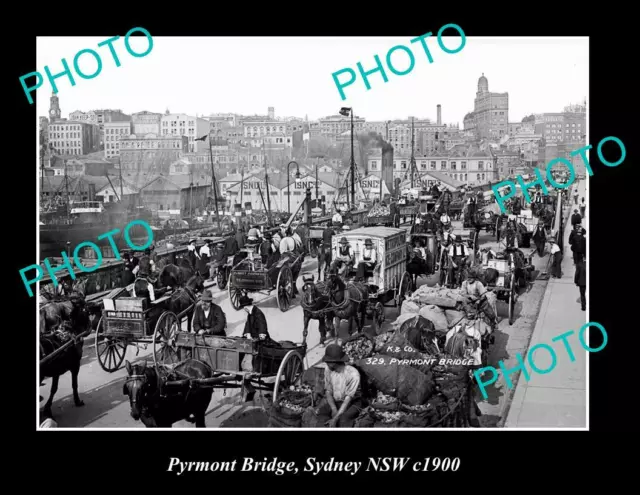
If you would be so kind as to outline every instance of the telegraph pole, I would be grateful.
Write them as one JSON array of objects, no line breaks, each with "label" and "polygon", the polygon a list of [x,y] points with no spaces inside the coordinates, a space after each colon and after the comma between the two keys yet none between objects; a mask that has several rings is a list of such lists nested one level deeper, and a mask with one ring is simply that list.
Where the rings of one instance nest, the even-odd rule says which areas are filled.
[{"label": "telegraph pole", "polygon": [[215,176],[214,163],[213,165],[212,142],[211,135],[209,132],[208,136],[209,140],[209,144],[211,164],[212,183],[212,187],[214,195],[214,203],[216,215],[218,231],[221,235],[221,231],[220,218],[218,208],[217,186],[217,182]]}]

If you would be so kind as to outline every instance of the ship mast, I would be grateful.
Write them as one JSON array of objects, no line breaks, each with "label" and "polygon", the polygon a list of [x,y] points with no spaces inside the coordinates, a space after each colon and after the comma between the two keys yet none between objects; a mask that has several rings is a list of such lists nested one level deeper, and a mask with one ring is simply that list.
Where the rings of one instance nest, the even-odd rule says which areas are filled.
[{"label": "ship mast", "polygon": [[411,152],[410,165],[410,169],[411,179],[410,177],[411,190],[414,186],[414,174],[417,174],[417,168],[415,158],[414,148],[415,143],[414,136],[414,117],[412,117],[411,140]]}]

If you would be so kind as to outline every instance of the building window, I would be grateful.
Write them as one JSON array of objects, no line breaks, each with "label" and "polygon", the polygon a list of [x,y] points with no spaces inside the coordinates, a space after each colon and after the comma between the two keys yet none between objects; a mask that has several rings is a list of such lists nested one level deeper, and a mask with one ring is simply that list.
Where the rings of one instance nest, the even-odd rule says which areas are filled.
[{"label": "building window", "polygon": [[446,170],[447,168],[447,162],[445,161],[441,161],[441,170]]},{"label": "building window", "polygon": [[477,177],[477,181],[480,181],[481,180],[481,176],[478,172]]},{"label": "building window", "polygon": [[404,170],[407,168],[407,162],[405,161],[401,161],[401,169]]},{"label": "building window", "polygon": [[454,162],[453,160],[451,163],[451,170],[455,170],[457,169],[456,164],[455,160]]},{"label": "building window", "polygon": [[425,170],[427,167],[427,162],[425,161],[421,161],[421,169]]},{"label": "building window", "polygon": [[478,164],[478,168],[480,171],[484,170],[484,163],[483,161],[479,161]]},{"label": "building window", "polygon": [[436,170],[436,163],[435,161],[431,161],[430,164],[430,169],[432,170]]},{"label": "building window", "polygon": [[377,162],[375,161],[371,161],[371,169],[373,170],[377,170]]}]

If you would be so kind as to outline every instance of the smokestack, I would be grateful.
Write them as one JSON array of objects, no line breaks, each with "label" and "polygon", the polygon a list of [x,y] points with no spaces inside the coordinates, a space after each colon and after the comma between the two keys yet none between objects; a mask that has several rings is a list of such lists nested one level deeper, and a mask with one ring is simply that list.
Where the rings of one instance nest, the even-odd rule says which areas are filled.
[{"label": "smokestack", "polygon": [[442,125],[441,110],[441,106],[439,103],[437,106],[437,124],[438,126]]}]

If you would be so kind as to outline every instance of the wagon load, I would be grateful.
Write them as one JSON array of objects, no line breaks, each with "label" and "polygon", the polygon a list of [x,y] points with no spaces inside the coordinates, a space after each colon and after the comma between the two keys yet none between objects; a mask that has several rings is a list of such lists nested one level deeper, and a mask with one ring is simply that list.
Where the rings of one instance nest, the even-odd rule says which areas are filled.
[{"label": "wagon load", "polygon": [[375,205],[377,206],[372,207],[370,211],[368,213],[368,218],[387,216],[391,215],[391,210],[389,206]]},{"label": "wagon load", "polygon": [[363,333],[359,333],[352,336],[343,343],[343,349],[349,359],[348,364],[352,365],[357,361],[370,357],[374,351],[375,344],[372,338]]},{"label": "wagon load", "polygon": [[276,404],[273,404],[269,412],[269,427],[283,428],[290,427],[301,427],[303,414],[308,407],[313,405],[313,395],[314,389],[305,383],[300,386],[284,391],[280,395]]},{"label": "wagon load", "polygon": [[409,405],[416,405],[424,403],[432,393],[433,385],[432,377],[417,370],[411,366],[398,364],[398,359],[379,354],[378,355],[356,362],[355,366],[360,372],[368,385],[385,394],[390,395]]}]

